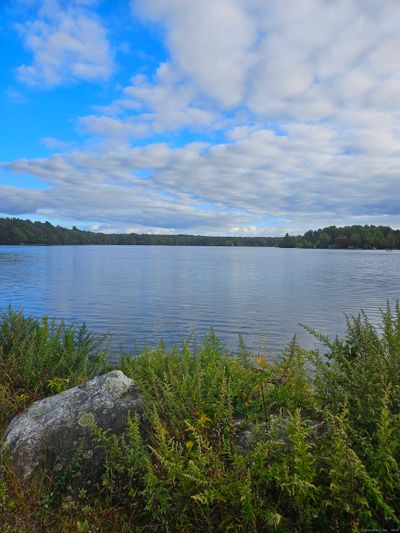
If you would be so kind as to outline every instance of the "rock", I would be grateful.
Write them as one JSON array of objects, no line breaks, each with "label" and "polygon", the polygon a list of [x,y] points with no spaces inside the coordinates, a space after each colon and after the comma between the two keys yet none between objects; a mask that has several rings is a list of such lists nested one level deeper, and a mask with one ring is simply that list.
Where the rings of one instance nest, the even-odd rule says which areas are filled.
[{"label": "rock", "polygon": [[137,412],[141,417],[143,410],[143,402],[138,390],[132,381],[120,371],[113,371],[97,377],[79,386],[36,402],[23,413],[13,419],[6,431],[2,448],[6,452],[10,452],[15,471],[20,478],[25,480],[31,477],[40,467],[44,467],[58,477],[66,473],[74,458],[78,456],[80,480],[89,485],[100,481],[103,469],[104,452],[97,444],[93,432],[93,423],[103,430],[110,430],[111,433],[122,434],[127,427],[128,415]]},{"label": "rock", "polygon": [[252,447],[256,441],[254,426],[250,426],[245,420],[244,418],[238,417],[234,420],[235,432],[233,441],[237,448],[237,453],[247,453]]},{"label": "rock", "polygon": [[248,430],[243,430],[239,432],[235,437],[234,442],[236,444],[238,453],[245,453],[249,451],[252,447],[255,442],[255,438],[254,435],[250,429],[246,429]]}]

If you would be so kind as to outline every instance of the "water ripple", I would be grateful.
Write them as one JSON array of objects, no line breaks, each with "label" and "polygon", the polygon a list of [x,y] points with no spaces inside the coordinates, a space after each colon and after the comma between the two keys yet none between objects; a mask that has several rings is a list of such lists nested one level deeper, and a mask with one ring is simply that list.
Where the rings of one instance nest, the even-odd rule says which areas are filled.
[{"label": "water ripple", "polygon": [[361,308],[366,310],[373,321],[379,322],[379,310],[388,300],[393,303],[400,298],[400,253],[375,251],[293,250],[263,248],[102,246],[43,247],[3,246],[0,250],[0,309],[4,310],[10,304],[36,316],[46,315],[72,322],[85,322],[97,333],[109,332],[112,349],[117,350],[122,345],[128,349],[164,339],[170,344],[192,334],[202,339],[211,326],[232,346],[236,346],[238,334],[243,334],[249,347],[255,350],[280,351],[295,333],[303,346],[314,347],[316,342],[298,324],[305,324],[331,336],[344,333],[345,314],[357,314]]}]

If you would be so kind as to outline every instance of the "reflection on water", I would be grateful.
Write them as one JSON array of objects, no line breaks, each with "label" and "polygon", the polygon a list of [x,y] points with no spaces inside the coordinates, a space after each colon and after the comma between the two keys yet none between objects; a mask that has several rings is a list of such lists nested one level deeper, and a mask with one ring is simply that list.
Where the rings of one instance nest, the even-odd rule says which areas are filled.
[{"label": "reflection on water", "polygon": [[0,310],[11,304],[37,316],[47,315],[71,322],[86,322],[92,331],[110,333],[113,349],[123,346],[132,349],[133,345],[153,344],[163,338],[169,343],[194,333],[200,338],[212,327],[226,341],[236,347],[238,333],[242,334],[251,349],[278,352],[296,332],[301,345],[312,347],[316,342],[297,323],[304,323],[328,335],[342,334],[344,327],[344,313],[355,314],[363,307],[374,321],[379,320],[379,308],[385,305],[387,299],[393,303],[400,297],[400,252],[275,249],[271,248],[124,246],[66,246],[52,247],[0,246]]}]

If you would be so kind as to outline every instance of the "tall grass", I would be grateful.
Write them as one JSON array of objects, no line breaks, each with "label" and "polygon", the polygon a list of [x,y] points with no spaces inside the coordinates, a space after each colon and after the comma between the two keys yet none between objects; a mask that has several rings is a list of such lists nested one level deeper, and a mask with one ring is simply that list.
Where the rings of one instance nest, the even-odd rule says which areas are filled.
[{"label": "tall grass", "polygon": [[104,363],[104,354],[98,351],[102,340],[89,333],[85,325],[79,327],[67,326],[62,322],[49,321],[47,316],[40,320],[32,317],[27,317],[20,311],[11,308],[6,312],[0,313],[0,427],[12,416],[37,399],[75,385],[97,374]]},{"label": "tall grass", "polygon": [[[120,368],[138,384],[145,398],[148,430],[145,435],[137,418],[133,417],[124,436],[119,438],[94,428],[99,446],[106,450],[104,476],[96,495],[65,488],[60,492],[57,485],[46,479],[22,487],[3,461],[3,479],[0,483],[0,522],[3,513],[4,531],[24,530],[29,524],[29,531],[294,531],[352,531],[399,528],[400,508],[400,307],[382,311],[382,326],[374,328],[365,314],[348,319],[345,338],[332,341],[320,336],[326,347],[320,352],[303,350],[294,340],[277,358],[266,354],[255,358],[241,342],[239,355],[231,356],[212,331],[195,352],[184,343],[169,350],[162,344],[135,357],[121,357]],[[85,342],[81,345],[79,331],[26,318],[20,314],[8,313],[0,326],[0,364],[7,364],[8,400],[15,403],[15,394],[49,395],[49,380],[69,379],[68,387],[97,371]],[[25,354],[29,354],[29,363],[24,363]]]}]

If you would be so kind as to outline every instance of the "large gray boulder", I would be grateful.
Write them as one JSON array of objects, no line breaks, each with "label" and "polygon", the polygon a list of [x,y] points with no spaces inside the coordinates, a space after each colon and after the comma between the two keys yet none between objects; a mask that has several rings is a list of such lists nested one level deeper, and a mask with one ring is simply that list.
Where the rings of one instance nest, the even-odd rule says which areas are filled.
[{"label": "large gray boulder", "polygon": [[78,458],[79,462],[78,473],[83,484],[90,485],[100,481],[103,468],[104,452],[98,445],[93,433],[93,425],[116,434],[121,434],[127,428],[128,416],[136,412],[142,417],[143,403],[140,394],[133,382],[120,371],[114,371],[97,377],[79,386],[36,402],[24,412],[13,419],[6,431],[2,448],[3,452],[10,453],[16,473],[24,480],[30,478],[40,466],[52,472],[55,477],[65,474],[70,466],[72,460]]}]

